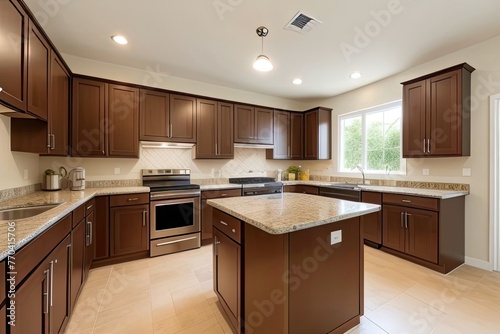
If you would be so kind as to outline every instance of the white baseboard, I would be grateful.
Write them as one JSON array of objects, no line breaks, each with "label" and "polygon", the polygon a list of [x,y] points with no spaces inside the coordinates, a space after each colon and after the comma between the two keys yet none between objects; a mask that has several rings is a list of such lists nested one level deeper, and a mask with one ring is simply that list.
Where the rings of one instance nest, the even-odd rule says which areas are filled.
[{"label": "white baseboard", "polygon": [[492,271],[493,269],[492,265],[490,262],[473,258],[469,257],[465,257],[465,264],[481,269],[489,271]]}]

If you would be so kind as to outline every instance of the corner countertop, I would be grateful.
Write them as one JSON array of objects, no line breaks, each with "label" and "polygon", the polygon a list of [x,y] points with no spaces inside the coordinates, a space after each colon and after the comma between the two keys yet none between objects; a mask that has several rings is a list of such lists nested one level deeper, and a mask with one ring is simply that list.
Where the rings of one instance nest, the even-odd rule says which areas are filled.
[{"label": "corner countertop", "polygon": [[209,199],[206,203],[224,212],[256,227],[270,234],[283,234],[299,230],[322,225],[363,215],[374,212],[380,211],[380,205],[347,201],[330,198],[304,194],[294,193],[284,193],[280,194],[243,197],[236,197],[220,199]]},{"label": "corner countertop", "polygon": [[[469,193],[465,191],[437,190],[439,189],[413,188],[404,187],[386,186],[368,185],[364,185],[360,184],[359,187],[362,191],[369,191],[389,193],[418,196],[428,197],[433,198],[446,199],[468,195]],[[325,187],[332,186],[336,184],[342,184],[342,182],[309,181],[283,181],[283,185],[308,185],[312,186]]]},{"label": "corner countertop", "polygon": [[[149,193],[149,187],[140,187],[91,188],[80,191],[71,191],[67,190],[59,191],[39,191],[23,196],[5,201],[0,202],[0,210],[4,209],[46,204],[61,203],[61,204],[41,214],[28,218],[14,221],[16,222],[14,228],[9,228],[9,221],[4,220],[0,220],[0,235],[4,236],[0,241],[0,261],[7,257],[10,249],[17,250],[26,244],[76,208],[96,196],[121,194],[140,193]],[[7,238],[9,232],[12,234],[8,237],[14,236],[15,240],[13,244],[9,244]]]}]

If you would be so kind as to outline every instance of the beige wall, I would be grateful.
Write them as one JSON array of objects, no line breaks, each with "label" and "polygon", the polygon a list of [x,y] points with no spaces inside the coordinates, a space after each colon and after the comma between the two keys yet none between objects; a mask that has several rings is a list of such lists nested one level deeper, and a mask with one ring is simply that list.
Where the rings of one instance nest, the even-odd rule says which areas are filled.
[{"label": "beige wall", "polygon": [[[13,152],[10,151],[10,118],[0,114],[0,190],[13,188],[35,184],[39,183],[39,162],[38,155],[36,154]],[[24,180],[24,172],[26,169],[28,173],[28,178]]]}]

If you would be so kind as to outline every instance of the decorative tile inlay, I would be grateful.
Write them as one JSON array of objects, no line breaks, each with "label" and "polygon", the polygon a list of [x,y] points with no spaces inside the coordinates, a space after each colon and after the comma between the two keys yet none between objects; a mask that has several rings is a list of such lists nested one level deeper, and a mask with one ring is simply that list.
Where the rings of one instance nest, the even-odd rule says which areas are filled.
[{"label": "decorative tile inlay", "polygon": [[31,185],[3,190],[0,190],[0,202],[11,199],[23,196],[32,193],[41,189],[41,184],[35,184]]}]

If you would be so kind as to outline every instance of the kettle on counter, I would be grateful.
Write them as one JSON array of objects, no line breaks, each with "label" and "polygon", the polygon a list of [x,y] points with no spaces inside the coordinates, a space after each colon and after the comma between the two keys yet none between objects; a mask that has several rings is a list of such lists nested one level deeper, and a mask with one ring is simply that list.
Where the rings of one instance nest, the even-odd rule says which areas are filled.
[{"label": "kettle on counter", "polygon": [[85,188],[85,169],[81,167],[76,167],[70,171],[68,177],[70,185],[70,190],[84,190]]}]

